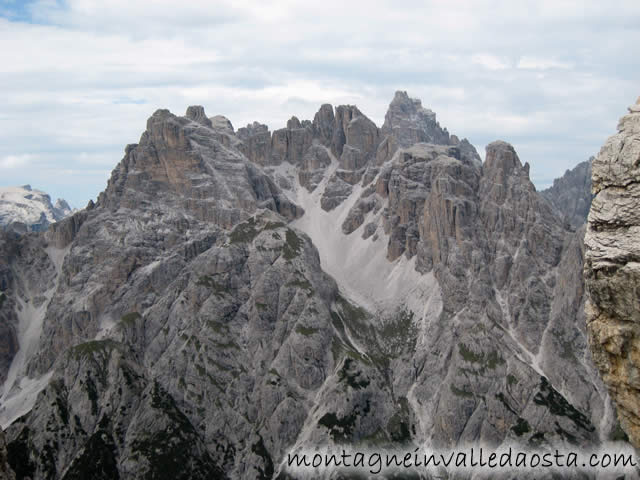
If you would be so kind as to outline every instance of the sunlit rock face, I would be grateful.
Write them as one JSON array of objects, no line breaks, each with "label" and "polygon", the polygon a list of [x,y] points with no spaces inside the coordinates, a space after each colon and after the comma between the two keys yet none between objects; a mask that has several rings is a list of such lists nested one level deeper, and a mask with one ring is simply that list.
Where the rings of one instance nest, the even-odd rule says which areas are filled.
[{"label": "sunlit rock face", "polygon": [[138,144],[129,145],[97,202],[35,236],[0,236],[0,283],[5,301],[0,306],[0,371],[4,381],[0,405],[0,423],[6,431],[9,463],[20,478],[285,478],[283,460],[288,452],[328,444],[413,448],[422,444],[445,447],[478,442],[491,445],[598,445],[612,430],[615,418],[606,392],[592,364],[585,334],[581,228],[570,227],[559,210],[537,193],[513,146],[500,141],[489,144],[484,165],[473,146],[439,126],[432,112],[403,92],[397,92],[380,129],[355,106],[322,105],[312,121],[292,117],[284,128],[272,132],[258,122],[236,130],[224,116],[207,117],[203,107],[190,107],[182,117],[161,109],[152,115]]},{"label": "sunlit rock face", "polygon": [[592,190],[595,195],[589,215],[585,239],[586,251],[584,272],[588,295],[586,309],[589,338],[594,360],[616,405],[622,427],[636,447],[640,447],[640,299],[637,292],[640,281],[640,98],[637,103],[629,108],[629,113],[621,118],[618,125],[618,133],[608,139],[593,162]]}]

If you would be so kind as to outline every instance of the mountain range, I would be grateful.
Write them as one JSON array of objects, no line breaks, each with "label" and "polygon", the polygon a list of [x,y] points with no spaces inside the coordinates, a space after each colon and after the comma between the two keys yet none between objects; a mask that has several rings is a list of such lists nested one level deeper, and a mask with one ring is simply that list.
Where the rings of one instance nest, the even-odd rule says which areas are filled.
[{"label": "mountain range", "polygon": [[292,117],[284,128],[273,131],[256,122],[236,130],[225,116],[208,117],[201,106],[190,106],[182,117],[160,109],[150,117],[138,144],[128,145],[105,190],[84,209],[48,226],[47,231],[19,236],[0,233],[0,425],[5,429],[7,458],[17,478],[192,478],[266,479],[292,478],[283,465],[287,453],[329,444],[450,447],[463,444],[595,447],[620,435],[615,409],[593,362],[587,341],[583,274],[585,221],[591,201],[591,161],[580,165],[542,192],[537,192],[513,146],[500,140],[487,145],[484,163],[472,145],[440,126],[435,114],[405,92],[396,92],[380,128],[354,105],[322,105],[311,121]]}]

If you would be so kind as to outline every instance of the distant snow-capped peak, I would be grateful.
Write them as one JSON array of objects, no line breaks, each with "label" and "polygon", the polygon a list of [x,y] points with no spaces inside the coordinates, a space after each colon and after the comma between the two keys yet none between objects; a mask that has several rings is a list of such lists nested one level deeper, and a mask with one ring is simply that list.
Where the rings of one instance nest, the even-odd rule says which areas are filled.
[{"label": "distant snow-capped peak", "polygon": [[72,213],[72,209],[64,199],[58,199],[55,204],[52,204],[50,196],[44,192],[33,188],[29,185],[12,187],[0,187],[0,228],[8,228],[20,232],[45,230],[49,224],[60,220]]}]

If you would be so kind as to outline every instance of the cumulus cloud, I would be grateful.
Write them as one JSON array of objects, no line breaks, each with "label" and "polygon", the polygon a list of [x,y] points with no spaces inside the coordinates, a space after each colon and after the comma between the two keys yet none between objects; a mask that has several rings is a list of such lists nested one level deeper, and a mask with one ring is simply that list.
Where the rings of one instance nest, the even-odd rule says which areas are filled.
[{"label": "cumulus cloud", "polygon": [[553,58],[542,58],[528,57],[524,56],[518,61],[517,68],[526,69],[541,70],[545,70],[554,68],[567,69],[572,68],[572,64],[568,62],[564,62],[557,60]]},{"label": "cumulus cloud", "polygon": [[3,92],[0,111],[0,159],[36,153],[28,168],[3,168],[1,184],[40,183],[38,187],[82,205],[104,188],[109,170],[120,160],[125,144],[137,142],[147,117],[160,107],[182,114],[189,104],[203,104],[209,115],[226,114],[237,128],[256,119],[278,129],[292,115],[310,119],[321,103],[355,103],[379,125],[396,88],[406,90],[436,112],[442,125],[480,147],[498,138],[513,142],[523,161],[530,161],[532,177],[541,185],[594,153],[638,94],[639,65],[630,61],[630,50],[640,42],[640,1],[618,0],[615,7],[597,0],[525,0],[517,3],[500,0],[442,0],[397,2],[333,1],[318,2],[238,0],[191,0],[176,6],[175,1],[111,0],[40,0],[23,2],[0,0],[0,86]]},{"label": "cumulus cloud", "polygon": [[20,155],[7,155],[1,158],[0,159],[0,170],[6,170],[15,169],[21,167],[26,166],[33,157],[27,154],[22,154]]}]

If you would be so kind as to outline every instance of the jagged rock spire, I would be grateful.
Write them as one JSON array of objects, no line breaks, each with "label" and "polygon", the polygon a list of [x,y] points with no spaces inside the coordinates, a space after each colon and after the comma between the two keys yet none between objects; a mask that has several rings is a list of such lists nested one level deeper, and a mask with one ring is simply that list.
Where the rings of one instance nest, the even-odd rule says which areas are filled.
[{"label": "jagged rock spire", "polygon": [[206,126],[211,127],[212,123],[210,119],[206,116],[203,106],[188,106],[185,116],[190,119],[194,121],[202,124]]}]

